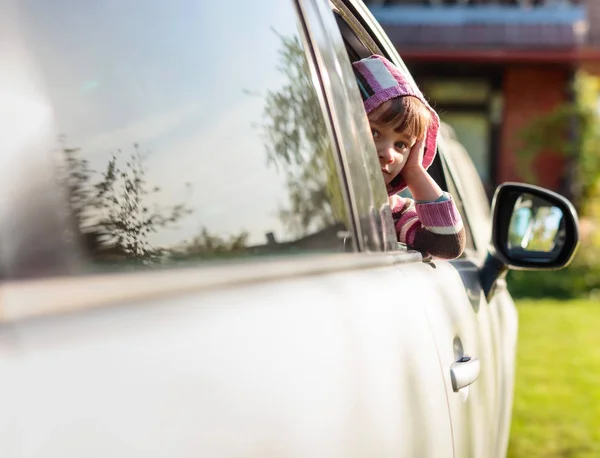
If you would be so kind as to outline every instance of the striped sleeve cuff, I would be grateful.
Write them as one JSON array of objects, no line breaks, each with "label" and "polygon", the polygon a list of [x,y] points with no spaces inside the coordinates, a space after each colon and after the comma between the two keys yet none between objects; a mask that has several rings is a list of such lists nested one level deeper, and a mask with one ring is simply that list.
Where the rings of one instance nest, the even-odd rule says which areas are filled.
[{"label": "striped sleeve cuff", "polygon": [[416,203],[416,211],[420,221],[423,226],[433,233],[442,235],[449,234],[455,234],[459,232],[463,229],[463,222],[454,202],[450,196],[449,200],[439,202],[421,203]]}]

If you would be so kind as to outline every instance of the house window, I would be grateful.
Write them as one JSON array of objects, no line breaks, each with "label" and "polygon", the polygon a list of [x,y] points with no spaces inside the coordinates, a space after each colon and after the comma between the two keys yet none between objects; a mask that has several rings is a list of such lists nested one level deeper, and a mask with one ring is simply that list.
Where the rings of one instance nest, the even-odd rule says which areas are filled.
[{"label": "house window", "polygon": [[492,188],[494,181],[492,174],[492,130],[501,118],[501,95],[494,91],[491,82],[482,78],[455,78],[439,79],[426,79],[422,85],[425,94],[437,111],[442,121],[448,123],[454,130],[458,139],[467,150],[474,163],[480,177],[487,188]]}]

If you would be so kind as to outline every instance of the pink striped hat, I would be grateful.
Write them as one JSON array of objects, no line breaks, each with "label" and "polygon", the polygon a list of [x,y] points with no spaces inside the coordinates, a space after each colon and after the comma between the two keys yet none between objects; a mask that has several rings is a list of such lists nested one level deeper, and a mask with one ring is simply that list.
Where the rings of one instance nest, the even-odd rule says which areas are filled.
[{"label": "pink striped hat", "polygon": [[423,160],[423,165],[425,169],[429,168],[435,157],[438,131],[440,122],[437,114],[425,99],[419,88],[406,77],[397,67],[384,57],[377,55],[373,55],[352,64],[354,71],[367,114],[371,112],[390,99],[405,96],[413,96],[419,99],[429,110],[431,114],[431,121],[426,134],[425,150]]}]

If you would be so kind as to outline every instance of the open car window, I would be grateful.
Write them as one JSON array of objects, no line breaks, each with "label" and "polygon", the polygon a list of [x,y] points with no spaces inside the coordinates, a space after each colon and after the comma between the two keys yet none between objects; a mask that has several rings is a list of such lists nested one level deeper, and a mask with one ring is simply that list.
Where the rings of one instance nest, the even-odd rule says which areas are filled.
[{"label": "open car window", "polygon": [[[351,62],[355,62],[373,54],[381,54],[395,60],[393,54],[381,48],[369,34],[361,23],[356,19],[351,11],[340,0],[331,0],[331,5],[345,45],[346,51]],[[452,195],[465,224],[467,220],[462,203],[456,187],[451,177],[447,177],[447,170],[441,155],[441,151],[438,146],[438,153],[428,171],[431,176],[444,192],[448,192]],[[390,230],[395,232],[390,211],[388,215],[383,215],[383,231]],[[470,229],[466,226],[467,248],[474,249],[474,244]],[[412,197],[409,190],[406,189],[400,194],[407,197]],[[377,180],[376,186],[384,186],[383,180]],[[399,67],[406,69],[401,61]]]}]

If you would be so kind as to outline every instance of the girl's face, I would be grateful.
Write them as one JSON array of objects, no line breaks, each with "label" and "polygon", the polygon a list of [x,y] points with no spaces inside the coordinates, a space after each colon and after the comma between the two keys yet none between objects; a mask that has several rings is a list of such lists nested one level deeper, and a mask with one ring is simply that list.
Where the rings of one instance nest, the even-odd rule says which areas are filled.
[{"label": "girl's face", "polygon": [[390,101],[383,104],[369,114],[369,123],[371,127],[372,133],[385,183],[387,185],[400,173],[406,163],[411,150],[418,139],[414,136],[410,136],[403,132],[396,130],[396,126],[388,123],[377,122],[380,113],[385,111]]}]

